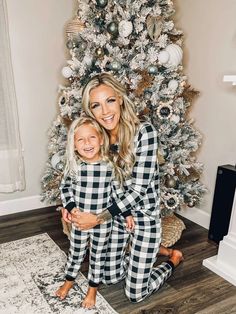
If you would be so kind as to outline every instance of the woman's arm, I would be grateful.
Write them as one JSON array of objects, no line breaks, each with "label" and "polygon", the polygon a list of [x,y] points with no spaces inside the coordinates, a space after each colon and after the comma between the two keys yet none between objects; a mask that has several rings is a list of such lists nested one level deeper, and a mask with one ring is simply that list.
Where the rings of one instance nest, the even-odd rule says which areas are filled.
[{"label": "woman's arm", "polygon": [[156,129],[150,124],[146,124],[139,130],[137,147],[136,154],[136,161],[133,169],[131,181],[132,181],[127,191],[122,194],[119,193],[119,200],[113,203],[108,209],[111,215],[114,216],[122,214],[134,207],[140,202],[147,193],[147,190],[152,179],[155,174],[157,174],[157,154],[158,144],[157,142],[158,136]]}]

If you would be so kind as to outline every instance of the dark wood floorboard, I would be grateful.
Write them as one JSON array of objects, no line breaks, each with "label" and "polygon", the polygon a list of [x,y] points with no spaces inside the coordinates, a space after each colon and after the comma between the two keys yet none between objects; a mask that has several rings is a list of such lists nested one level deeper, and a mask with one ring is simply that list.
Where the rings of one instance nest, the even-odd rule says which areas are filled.
[{"label": "dark wood floorboard", "polygon": [[[202,260],[216,254],[218,249],[214,243],[208,242],[207,235],[207,230],[186,219],[181,217],[185,221],[186,229],[182,235],[181,239],[176,243],[175,247],[183,251],[185,258],[184,262],[176,269],[173,275],[161,289],[160,291],[154,294],[141,303],[135,304],[130,303],[126,298],[123,291],[123,282],[112,286],[107,287],[103,285],[100,288],[100,292],[119,314],[215,314],[236,314],[236,288],[232,285],[206,268],[202,266]],[[56,207],[49,207],[16,214],[0,216],[0,243],[3,243],[43,233],[48,233],[51,238],[56,242],[61,249],[67,253],[69,246],[69,242],[67,238],[63,233],[60,218],[60,213],[56,211]],[[88,261],[85,261],[82,268],[82,272],[86,273],[88,265]],[[164,259],[160,256],[159,261]]]}]

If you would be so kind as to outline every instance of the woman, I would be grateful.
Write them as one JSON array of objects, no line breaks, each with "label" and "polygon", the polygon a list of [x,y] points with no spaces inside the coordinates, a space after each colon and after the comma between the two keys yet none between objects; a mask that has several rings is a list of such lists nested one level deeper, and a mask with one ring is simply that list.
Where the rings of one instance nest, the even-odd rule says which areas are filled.
[{"label": "woman", "polygon": [[[157,154],[157,131],[149,122],[141,123],[135,113],[132,103],[127,96],[125,88],[112,76],[106,72],[92,78],[84,88],[82,102],[85,113],[94,118],[108,133],[112,150],[112,157],[117,166],[117,176],[121,179],[116,182],[115,189],[118,200],[100,214],[96,215],[85,213],[80,213],[76,216],[72,216],[72,220],[80,230],[89,229],[113,217],[114,221],[107,254],[104,273],[104,283],[113,284],[125,278],[125,293],[131,302],[139,302],[152,293],[158,290],[170,276],[175,268],[183,259],[181,251],[175,250],[168,250],[169,260],[153,268],[160,247],[161,239],[160,201],[159,188]],[[135,229],[133,233],[129,233],[125,227],[125,215],[131,210],[135,223]],[[126,247],[130,240],[130,250],[128,260],[126,256]],[[66,221],[67,212],[63,211],[63,216]]]}]

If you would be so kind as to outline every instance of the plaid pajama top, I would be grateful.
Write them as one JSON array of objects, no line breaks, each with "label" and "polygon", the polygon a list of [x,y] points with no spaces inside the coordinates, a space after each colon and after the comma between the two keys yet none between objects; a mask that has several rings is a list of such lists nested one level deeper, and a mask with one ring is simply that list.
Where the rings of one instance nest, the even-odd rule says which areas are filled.
[{"label": "plaid pajama top", "polygon": [[95,163],[89,163],[83,162],[78,165],[78,170],[76,176],[72,177],[70,176],[63,177],[60,188],[61,192],[61,198],[63,205],[69,212],[75,207],[79,208],[82,212],[90,212],[96,214],[100,213],[110,205],[111,195],[111,183],[113,176],[113,172],[111,167],[106,161],[100,161]]},{"label": "plaid pajama top", "polygon": [[132,209],[131,214],[137,217],[140,225],[145,225],[145,221],[149,221],[151,220],[156,221],[159,217],[160,211],[159,207],[160,203],[159,176],[159,170],[157,158],[157,153],[158,145],[157,143],[158,135],[156,130],[152,124],[145,122],[146,123],[141,123],[134,139],[134,152],[136,159],[131,177],[124,182],[123,191],[119,187],[117,181],[113,184],[116,195],[116,199],[108,209],[112,216],[120,215],[127,211]]}]

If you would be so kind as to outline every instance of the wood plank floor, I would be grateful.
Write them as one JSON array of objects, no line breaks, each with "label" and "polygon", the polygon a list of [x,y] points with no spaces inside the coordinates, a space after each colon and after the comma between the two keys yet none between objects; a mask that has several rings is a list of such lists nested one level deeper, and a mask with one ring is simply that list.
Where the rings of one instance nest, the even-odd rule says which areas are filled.
[{"label": "wood plank floor", "polygon": [[[162,288],[160,291],[154,294],[141,303],[135,304],[130,303],[126,298],[123,292],[123,283],[107,287],[102,284],[100,292],[119,314],[191,314],[195,313],[202,314],[236,314],[236,287],[235,287],[209,270],[202,266],[202,260],[216,254],[217,252],[217,245],[207,242],[207,230],[182,217],[186,225],[186,229],[183,233],[182,237],[175,246],[183,251],[185,258],[184,262],[176,269],[174,274]],[[62,232],[60,215],[55,209],[55,207],[41,209],[4,216],[0,216],[0,243],[3,243],[43,233],[48,233],[51,238],[59,245],[61,249],[67,252],[69,245],[67,238]],[[88,264],[85,261],[82,271],[86,273]]]}]

